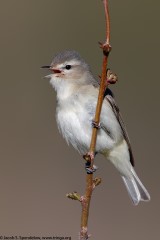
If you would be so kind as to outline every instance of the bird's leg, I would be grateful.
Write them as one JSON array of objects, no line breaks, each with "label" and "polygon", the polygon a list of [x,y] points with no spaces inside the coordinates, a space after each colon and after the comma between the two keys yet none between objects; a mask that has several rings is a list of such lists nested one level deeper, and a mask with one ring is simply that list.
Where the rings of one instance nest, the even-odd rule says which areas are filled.
[{"label": "bird's leg", "polygon": [[[95,153],[93,152],[88,152],[87,154],[83,155],[83,158],[86,160],[85,167],[87,174],[91,174],[97,170],[98,168],[97,166],[93,164],[94,156],[95,158]],[[96,121],[92,120],[92,127],[94,128],[101,129],[101,123],[97,123]]]},{"label": "bird's leg", "polygon": [[95,154],[91,152],[86,153],[88,154],[83,155],[83,157],[86,161],[85,165],[85,169],[87,173],[87,174],[91,174],[97,170],[98,168],[98,167],[92,164],[92,163],[94,159]]}]

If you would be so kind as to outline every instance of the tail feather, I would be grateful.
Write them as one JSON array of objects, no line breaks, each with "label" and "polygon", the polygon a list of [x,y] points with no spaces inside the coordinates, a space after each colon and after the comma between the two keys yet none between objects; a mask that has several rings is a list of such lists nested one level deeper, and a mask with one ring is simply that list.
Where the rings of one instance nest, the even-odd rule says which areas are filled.
[{"label": "tail feather", "polygon": [[133,168],[132,167],[132,171],[131,169],[133,175],[132,175],[133,177],[131,179],[124,176],[122,176],[122,178],[124,182],[130,196],[135,206],[136,204],[137,206],[140,201],[148,201],[150,200],[150,196],[148,192],[138,177]]},{"label": "tail feather", "polygon": [[109,152],[104,153],[107,159],[108,158],[110,160],[113,165],[114,165],[121,175],[129,194],[134,204],[135,205],[139,205],[137,204],[141,201],[148,201],[150,200],[150,196],[148,192],[138,177],[136,173],[129,160],[130,158],[127,144],[125,140],[124,139],[121,143],[116,146],[108,153]]}]

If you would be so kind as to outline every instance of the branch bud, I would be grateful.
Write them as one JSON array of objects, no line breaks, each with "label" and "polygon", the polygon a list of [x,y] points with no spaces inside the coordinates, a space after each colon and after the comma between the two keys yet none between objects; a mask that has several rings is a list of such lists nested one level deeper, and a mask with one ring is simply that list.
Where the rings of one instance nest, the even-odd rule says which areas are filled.
[{"label": "branch bud", "polygon": [[98,186],[102,181],[102,179],[97,177],[94,179],[93,180],[93,184],[94,186]]},{"label": "branch bud", "polygon": [[71,198],[69,199],[81,201],[81,197],[77,192],[74,192],[66,194],[66,197]]}]

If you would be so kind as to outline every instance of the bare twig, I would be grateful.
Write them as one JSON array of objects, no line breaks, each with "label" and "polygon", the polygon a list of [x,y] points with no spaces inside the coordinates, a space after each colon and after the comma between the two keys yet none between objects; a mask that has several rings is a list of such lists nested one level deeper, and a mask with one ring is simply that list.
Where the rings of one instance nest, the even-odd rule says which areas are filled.
[{"label": "bare twig", "polygon": [[[101,80],[98,98],[95,115],[94,122],[98,125],[100,121],[100,115],[104,96],[104,92],[107,86],[106,77],[106,72],[108,60],[109,52],[111,51],[110,40],[110,21],[108,4],[108,0],[103,0],[104,7],[105,11],[106,23],[106,40],[104,44],[100,43],[100,47],[102,48],[104,57],[103,55],[102,71]],[[88,221],[90,202],[91,198],[94,187],[100,183],[98,180],[98,184],[96,184],[94,179],[93,181],[93,174],[87,174],[86,179],[86,189],[85,194],[82,199],[81,203],[82,203],[81,227],[80,238],[83,239],[87,239],[89,238],[88,229]],[[98,128],[94,127],[92,132],[92,136],[90,146],[89,153],[86,154],[86,160],[89,160],[91,163],[91,169],[93,166],[95,149],[96,145],[97,135]]]}]

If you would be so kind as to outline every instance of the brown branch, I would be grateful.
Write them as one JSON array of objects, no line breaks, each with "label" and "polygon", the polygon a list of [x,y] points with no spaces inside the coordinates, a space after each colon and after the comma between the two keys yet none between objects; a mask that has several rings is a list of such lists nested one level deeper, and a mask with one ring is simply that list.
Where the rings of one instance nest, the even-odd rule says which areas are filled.
[{"label": "brown branch", "polygon": [[104,7],[105,11],[106,23],[106,40],[105,45],[111,46],[110,45],[110,17],[109,13],[108,0],[106,1],[107,0],[103,0]]},{"label": "brown branch", "polygon": [[[110,21],[108,4],[108,0],[103,0],[104,7],[106,20],[106,40],[104,44],[100,43],[100,47],[102,48],[103,52],[103,59],[102,70],[101,81],[99,91],[98,99],[97,103],[95,116],[94,121],[95,123],[99,124],[100,120],[100,115],[104,96],[104,92],[107,86],[106,76],[106,72],[108,60],[109,52],[111,51],[110,40]],[[81,226],[80,238],[83,239],[87,239],[89,238],[88,231],[88,222],[89,212],[90,202],[92,194],[94,187],[96,184],[94,186],[93,174],[87,174],[86,179],[86,189],[85,194],[81,201],[82,205]],[[94,127],[92,132],[92,136],[90,146],[89,153],[85,156],[87,161],[89,156],[90,158],[91,168],[93,168],[94,158],[95,149],[96,145],[97,135],[98,128]]]}]

